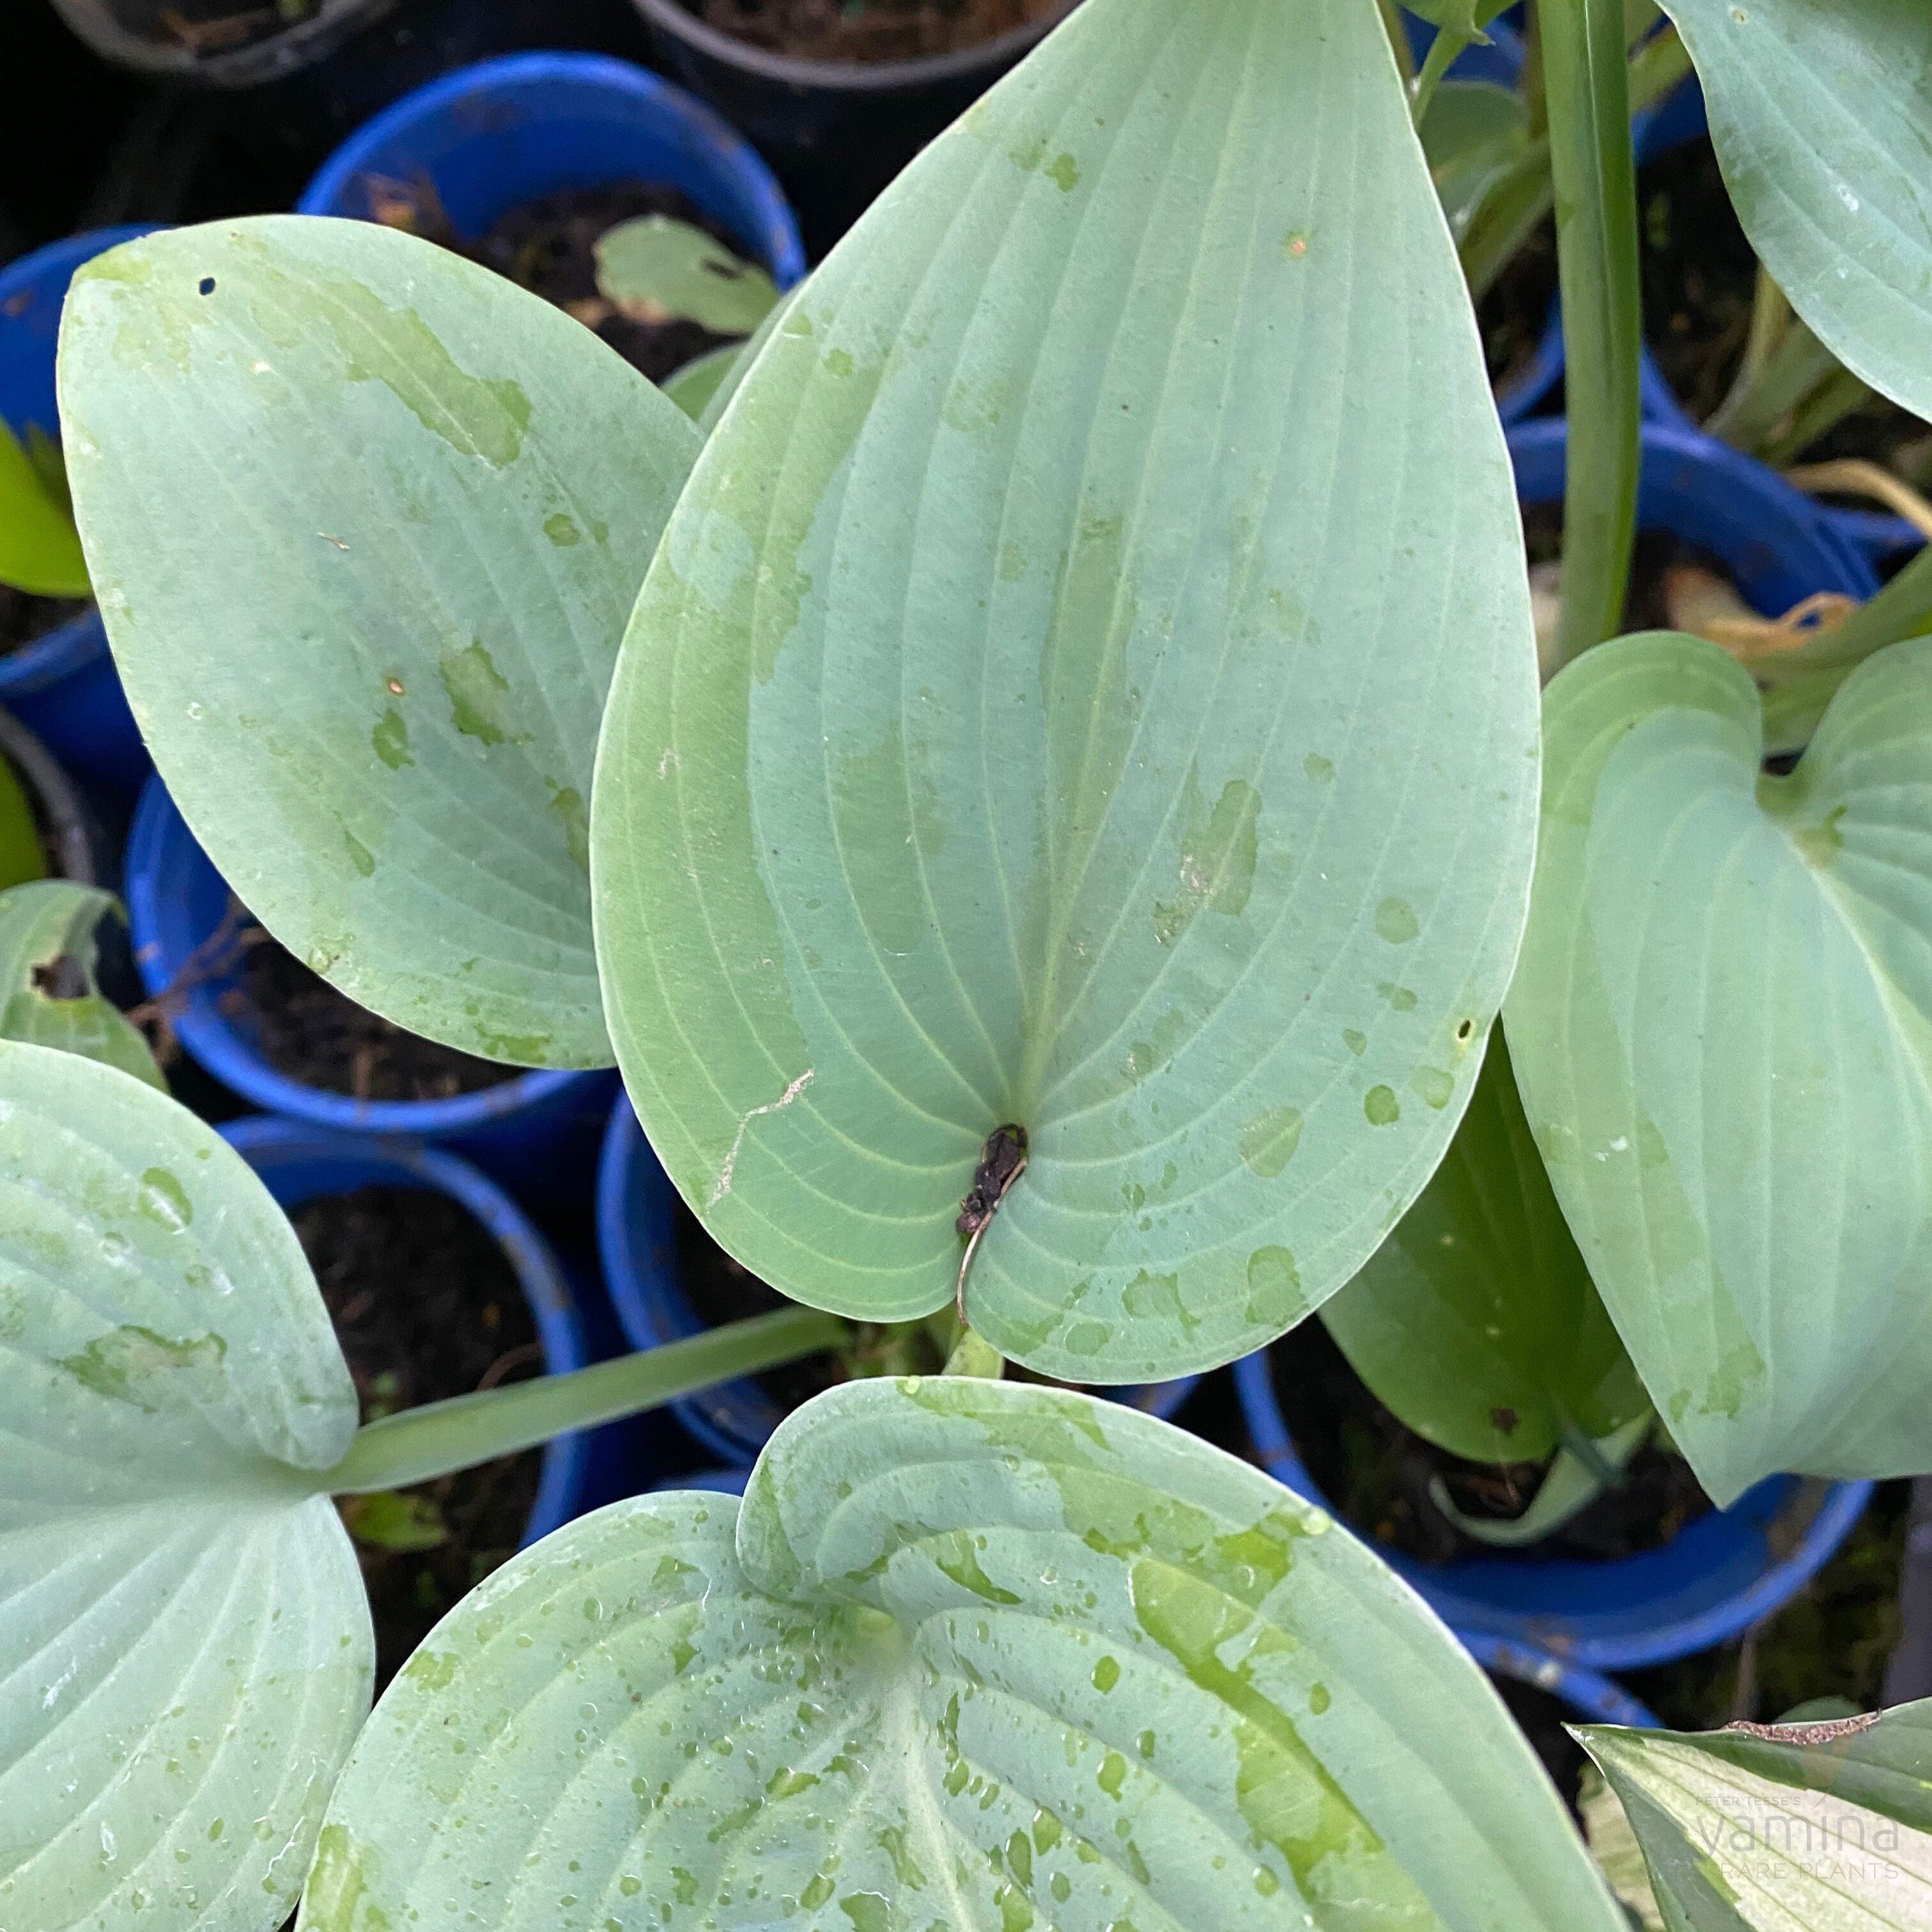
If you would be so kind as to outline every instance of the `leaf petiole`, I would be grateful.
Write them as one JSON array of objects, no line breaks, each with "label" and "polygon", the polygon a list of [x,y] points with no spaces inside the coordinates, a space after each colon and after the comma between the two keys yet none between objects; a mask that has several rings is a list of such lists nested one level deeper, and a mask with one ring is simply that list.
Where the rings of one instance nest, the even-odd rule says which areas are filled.
[{"label": "leaf petiole", "polygon": [[422,1406],[368,1424],[359,1431],[343,1461],[318,1479],[317,1488],[334,1495],[364,1494],[406,1487],[541,1444],[557,1435],[623,1419],[734,1376],[753,1373],[838,1346],[848,1330],[838,1317],[800,1307],[761,1316],[586,1369]]}]

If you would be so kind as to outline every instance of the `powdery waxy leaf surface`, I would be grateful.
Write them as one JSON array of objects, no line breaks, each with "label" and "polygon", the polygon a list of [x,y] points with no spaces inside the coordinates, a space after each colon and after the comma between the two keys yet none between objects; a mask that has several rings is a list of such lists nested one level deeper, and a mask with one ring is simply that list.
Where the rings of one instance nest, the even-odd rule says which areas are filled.
[{"label": "powdery waxy leaf surface", "polygon": [[145,1037],[100,992],[96,980],[97,932],[104,920],[121,917],[118,905],[110,893],[64,880],[23,883],[0,894],[0,1036],[76,1053],[114,1066],[165,1092],[167,1086]]},{"label": "powdery waxy leaf surface", "polygon": [[1932,1703],[1922,1702],[1841,1722],[1732,1728],[1702,1736],[1587,1726],[1576,1732],[1622,1802],[1642,1850],[1659,1909],[1670,1932],[1912,1932],[1932,1922]]},{"label": "powdery waxy leaf surface", "polygon": [[430,244],[368,224],[275,216],[154,235],[100,256],[76,276],[62,326],[61,404],[76,506],[116,661],[155,760],[189,824],[233,887],[282,942],[358,1001],[411,1029],[481,1055],[534,1065],[608,1064],[588,912],[587,809],[594,746],[618,640],[650,554],[699,440],[684,415],[586,330],[543,301]]},{"label": "powdery waxy leaf surface", "polygon": [[1405,1424],[1453,1454],[1474,1461],[1523,1462],[1550,1456],[1570,1430],[1598,1439],[1650,1413],[1650,1404],[1566,1226],[1526,1119],[1501,1031],[1492,1040],[1475,1094],[1443,1163],[1390,1237],[1353,1281],[1324,1307],[1322,1317],[1358,1373]]},{"label": "powdery waxy leaf surface", "polygon": [[606,1932],[608,1927],[812,1928],[818,1932],[1275,1932],[1286,1926],[1611,1932],[1620,1923],[1550,1785],[1479,1671],[1418,1600],[1363,1547],[1267,1478],[1162,1424],[1080,1394],[959,1378],[845,1384],[802,1408],[773,1437],[745,1496],[642,1497],[574,1524],[500,1570],[442,1624],[382,1702],[337,1792],[304,1906],[304,1932],[464,1922],[493,1932]]},{"label": "powdery waxy leaf surface", "polygon": [[1748,674],[1712,644],[1654,633],[1593,650],[1552,682],[1546,697],[1546,778],[1533,915],[1508,1011],[1508,1035],[1526,1112],[1582,1256],[1672,1436],[1719,1503],[1777,1469],[1830,1476],[1892,1476],[1932,1466],[1932,1304],[1923,1292],[1932,1253],[1932,640],[1900,644],[1867,661],[1841,687],[1804,760],[1788,778],[1764,775],[1760,704]]},{"label": "powdery waxy leaf surface", "polygon": [[368,1709],[374,1648],[356,1560],[320,1482],[355,1432],[356,1400],[320,1297],[289,1222],[237,1155],[183,1109],[127,1075],[64,1052],[0,1042],[0,1927],[38,1932],[274,1932],[295,1904],[334,1778]]},{"label": "powdery waxy leaf surface", "polygon": [[1932,13],[1916,0],[1661,0],[1690,52],[1704,92],[1714,142],[1730,194],[1754,247],[1798,313],[1839,358],[1865,381],[1922,416],[1932,416],[1932,159],[1925,132],[1932,124]]},{"label": "powdery waxy leaf surface", "polygon": [[680,1189],[740,1259],[795,1298],[862,1318],[911,1318],[952,1296],[962,1253],[954,1220],[992,1130],[1024,1126],[1031,1160],[976,1250],[966,1299],[973,1325],[1029,1367],[1087,1383],[1163,1377],[1228,1360],[1292,1324],[1359,1268],[1432,1171],[1468,1097],[1525,907],[1537,771],[1533,654],[1513,490],[1461,278],[1376,10],[1308,0],[1091,0],[897,182],[794,298],[707,443],[639,599],[601,745],[592,839],[596,910],[613,1036],[642,1123]]}]

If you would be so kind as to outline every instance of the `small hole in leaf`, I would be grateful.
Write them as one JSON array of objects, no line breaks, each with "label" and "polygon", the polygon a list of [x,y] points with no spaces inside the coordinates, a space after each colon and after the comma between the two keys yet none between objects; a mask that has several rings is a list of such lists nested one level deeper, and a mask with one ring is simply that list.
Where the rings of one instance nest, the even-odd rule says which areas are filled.
[{"label": "small hole in leaf", "polygon": [[87,974],[79,961],[70,955],[62,953],[34,967],[31,976],[32,986],[45,997],[55,1000],[74,1000],[85,997],[88,991]]},{"label": "small hole in leaf", "polygon": [[1456,1030],[1456,1038],[1459,1043],[1466,1044],[1474,1035],[1474,1021],[1466,1017],[1458,1025]]},{"label": "small hole in leaf", "polygon": [[212,294],[214,291],[216,286],[215,279],[211,276],[202,278],[198,284],[199,292],[204,296]]}]

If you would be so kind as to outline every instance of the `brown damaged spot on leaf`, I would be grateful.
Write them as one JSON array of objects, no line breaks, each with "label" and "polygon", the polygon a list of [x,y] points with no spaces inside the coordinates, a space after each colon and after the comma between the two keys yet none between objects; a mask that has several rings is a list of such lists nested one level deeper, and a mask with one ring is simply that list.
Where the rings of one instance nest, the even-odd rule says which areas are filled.
[{"label": "brown damaged spot on leaf", "polygon": [[50,1000],[60,1001],[84,998],[89,991],[88,974],[79,959],[64,952],[33,967],[30,976],[34,988]]}]

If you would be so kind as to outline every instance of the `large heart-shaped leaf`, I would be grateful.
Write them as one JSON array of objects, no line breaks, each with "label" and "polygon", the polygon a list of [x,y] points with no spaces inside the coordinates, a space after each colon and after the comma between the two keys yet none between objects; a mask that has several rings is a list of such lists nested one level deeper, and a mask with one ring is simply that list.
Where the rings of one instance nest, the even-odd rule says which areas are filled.
[{"label": "large heart-shaped leaf", "polygon": [[304,1932],[463,1922],[496,1932],[601,1932],[609,1926],[819,1928],[824,1932],[1229,1932],[1300,1926],[1611,1930],[1620,1922],[1546,1781],[1478,1670],[1414,1596],[1346,1532],[1262,1474],[1162,1424],[1078,1394],[956,1378],[846,1384],[794,1414],[760,1459],[744,1499],[686,1494],[639,1498],[573,1525],[500,1570],[443,1622],[380,1704],[338,1790],[304,1908]]},{"label": "large heart-shaped leaf", "polygon": [[642,1123],[679,1188],[741,1261],[796,1298],[867,1319],[915,1317],[952,1297],[962,1256],[955,1220],[994,1130],[1023,1126],[1031,1160],[980,1240],[966,1291],[968,1318],[1005,1353],[1055,1377],[1108,1384],[1179,1374],[1228,1359],[1286,1329],[1355,1272],[1434,1168],[1466,1100],[1512,956],[1526,892],[1537,768],[1533,649],[1513,492],[1465,290],[1376,10],[1313,0],[1228,0],[1204,12],[1151,0],[1092,0],[912,166],[796,296],[708,441],[638,602],[601,745],[592,839],[598,934],[614,1036]]},{"label": "large heart-shaped leaf", "polygon": [[1932,122],[1932,12],[1916,0],[1661,0],[1690,52],[1702,86],[1718,157],[1742,224],[1767,268],[1816,335],[1858,376],[1920,416],[1932,416],[1932,160],[1925,134]]},{"label": "large heart-shaped leaf", "polygon": [[1395,1231],[1354,1280],[1324,1306],[1322,1318],[1362,1380],[1408,1427],[1455,1454],[1475,1460],[1517,1462],[1547,1456],[1574,1431],[1595,1440],[1649,1413],[1649,1402],[1568,1228],[1525,1116],[1500,1029],[1492,1040],[1474,1095],[1444,1162]]},{"label": "large heart-shaped leaf", "polygon": [[1932,1922],[1932,1702],[1919,1702],[1872,1716],[1830,1723],[1736,1726],[1705,1736],[1589,1726],[1576,1732],[1622,1803],[1642,1852],[1659,1909],[1670,1932],[1913,1932]]},{"label": "large heart-shaped leaf", "polygon": [[116,1067],[166,1092],[167,1085],[144,1036],[100,992],[94,976],[98,953],[96,934],[105,919],[121,917],[117,902],[107,892],[62,880],[24,883],[0,893],[0,1036],[71,1052]]},{"label": "large heart-shaped leaf", "polygon": [[96,258],[76,275],[63,322],[60,395],[76,506],[116,658],[152,751],[187,820],[224,874],[278,938],[354,998],[410,1029],[488,1058],[566,1067],[608,1064],[589,920],[587,804],[596,737],[623,620],[699,438],[674,404],[561,310],[432,244],[369,224],[270,217],[153,235]]},{"label": "large heart-shaped leaf", "polygon": [[290,1224],[237,1155],[182,1108],[127,1075],[62,1052],[0,1042],[0,1926],[28,1932],[273,1932],[291,1906],[308,1865],[332,1780],[368,1708],[374,1647],[356,1560],[316,1474],[340,1460],[356,1427],[356,1396],[320,1295]]},{"label": "large heart-shaped leaf", "polygon": [[1760,701],[1747,674],[1712,644],[1654,633],[1594,650],[1551,684],[1546,700],[1546,778],[1533,914],[1507,1016],[1524,1106],[1577,1244],[1653,1398],[1708,1491],[1721,1504],[1777,1468],[1832,1476],[1889,1476],[1932,1467],[1932,1301],[1924,1292],[1932,1250],[1932,640],[1898,645],[1868,660],[1840,688],[1804,759],[1789,778],[1764,774]]}]

